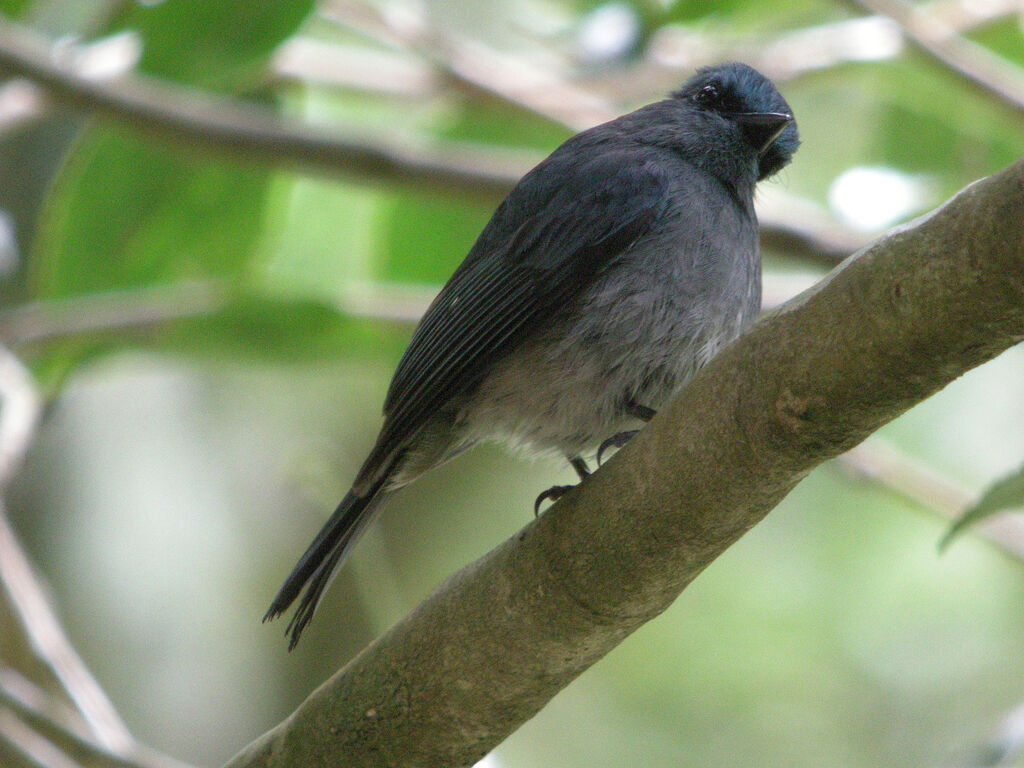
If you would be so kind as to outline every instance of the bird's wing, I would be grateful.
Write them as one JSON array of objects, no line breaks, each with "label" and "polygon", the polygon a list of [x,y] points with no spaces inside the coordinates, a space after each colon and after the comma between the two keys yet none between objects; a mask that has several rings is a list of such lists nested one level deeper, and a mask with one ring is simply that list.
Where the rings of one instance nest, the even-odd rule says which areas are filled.
[{"label": "bird's wing", "polygon": [[494,215],[465,260],[428,309],[396,371],[385,402],[386,422],[374,452],[383,462],[452,397],[477,383],[490,366],[514,346],[522,332],[541,323],[646,233],[663,210],[668,197],[668,173],[639,149],[608,150],[582,163],[556,153],[524,178]]}]

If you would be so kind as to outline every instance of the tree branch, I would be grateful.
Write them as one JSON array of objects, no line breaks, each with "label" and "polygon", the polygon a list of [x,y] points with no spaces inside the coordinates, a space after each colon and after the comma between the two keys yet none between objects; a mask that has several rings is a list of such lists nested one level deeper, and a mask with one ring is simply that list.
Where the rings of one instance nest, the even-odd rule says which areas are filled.
[{"label": "tree branch", "polygon": [[64,693],[77,710],[99,743],[116,750],[126,749],[133,744],[132,738],[104,692],[92,676],[68,640],[7,520],[4,508],[0,502],[0,600],[10,611],[17,625],[16,630],[23,637],[31,653],[53,688]]},{"label": "tree branch", "polygon": [[198,146],[258,161],[291,164],[321,173],[328,172],[415,187],[500,200],[534,160],[533,153],[465,146],[453,150],[424,145],[411,148],[409,139],[402,142],[325,131],[281,119],[266,110],[138,76],[122,78],[115,82],[100,82],[80,74],[62,58],[54,55],[54,48],[23,27],[0,23],[0,68],[29,79],[45,87],[56,98],[71,105],[106,115],[133,127],[186,146]]},{"label": "tree branch", "polygon": [[902,0],[846,0],[851,4],[863,10],[892,19],[898,24],[909,42],[969,84],[979,88],[980,92],[989,96],[1018,113],[1024,113],[1024,71],[980,45],[959,35],[954,27],[929,12],[928,8],[920,9]]},{"label": "tree branch", "polygon": [[[87,768],[190,768],[184,764],[133,744],[127,746],[119,753],[97,742],[73,716],[78,713],[64,711],[60,719],[53,715],[54,704],[43,691],[34,687],[31,682],[10,672],[1,672],[0,677],[0,707],[5,708],[17,717],[23,727],[34,736],[36,743],[44,745],[47,751],[60,753],[63,762],[47,763],[51,765],[67,764]],[[72,727],[69,722],[79,727]]]},{"label": "tree branch", "polygon": [[[839,464],[857,476],[873,482],[947,520],[956,521],[979,500],[981,494],[961,487],[945,475],[916,459],[898,450],[880,438],[870,438],[837,459]],[[1024,561],[1024,517],[1017,514],[1000,514],[981,521],[973,530],[1011,556]]]},{"label": "tree branch", "polygon": [[616,118],[619,113],[615,107],[595,94],[572,83],[555,67],[541,68],[524,56],[501,52],[478,40],[470,40],[445,33],[429,25],[425,16],[414,21],[399,24],[379,7],[361,0],[333,0],[322,7],[321,12],[327,19],[365,35],[380,44],[391,44],[415,53],[464,89],[497,99],[578,132],[592,126]]},{"label": "tree branch", "polygon": [[341,764],[348,766],[471,765],[534,714],[560,690],[640,626],[663,611],[701,571],[763,517],[815,466],[848,450],[884,424],[957,377],[1024,339],[1024,160],[1004,172],[970,186],[939,211],[880,240],[840,266],[818,285],[769,315],[698,374],[688,387],[612,460],[520,533],[449,579],[422,604],[309,697],[291,717],[232,759],[229,768]]},{"label": "tree branch", "polygon": [[[138,76],[123,76],[114,81],[100,81],[77,72],[72,56],[55,57],[53,47],[22,27],[0,23],[0,69],[25,77],[47,89],[53,97],[75,107],[106,115],[128,126],[180,145],[228,153],[257,162],[291,165],[313,171],[467,197],[497,204],[532,166],[544,158],[532,152],[460,144],[446,148],[403,139],[359,136],[318,129],[286,120],[266,110]],[[861,241],[834,222],[806,226],[801,218],[785,214],[786,206],[777,206],[774,214],[764,220],[762,230],[769,243],[815,261],[832,263],[852,250],[849,243]],[[614,117],[615,112],[579,90],[563,84],[560,98],[574,104],[590,103],[588,110],[569,121],[565,110],[545,113],[546,117],[577,129]],[[537,111],[546,103],[532,97],[524,104],[508,93],[499,95],[515,105]],[[481,79],[480,86],[494,93],[508,78],[500,83]],[[476,57],[487,58],[485,49],[473,48]],[[497,65],[491,62],[487,71],[493,73]]]}]

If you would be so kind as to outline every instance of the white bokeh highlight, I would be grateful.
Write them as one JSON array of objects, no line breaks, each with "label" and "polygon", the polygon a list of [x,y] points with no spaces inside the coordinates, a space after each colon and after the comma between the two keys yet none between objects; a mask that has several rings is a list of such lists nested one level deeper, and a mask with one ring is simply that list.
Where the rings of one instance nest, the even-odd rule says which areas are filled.
[{"label": "white bokeh highlight", "polygon": [[849,169],[835,179],[828,192],[828,204],[833,213],[850,227],[866,232],[873,232],[889,227],[926,207],[931,197],[931,184],[923,177],[909,175],[887,167],[862,166]]}]

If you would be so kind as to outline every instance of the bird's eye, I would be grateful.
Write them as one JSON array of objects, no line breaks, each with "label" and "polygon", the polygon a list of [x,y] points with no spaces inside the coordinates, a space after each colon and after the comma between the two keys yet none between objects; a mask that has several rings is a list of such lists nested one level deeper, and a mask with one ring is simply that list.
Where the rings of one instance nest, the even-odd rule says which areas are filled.
[{"label": "bird's eye", "polygon": [[698,105],[706,107],[714,107],[720,100],[721,96],[718,88],[714,85],[709,84],[701,88],[694,96],[694,100]]}]

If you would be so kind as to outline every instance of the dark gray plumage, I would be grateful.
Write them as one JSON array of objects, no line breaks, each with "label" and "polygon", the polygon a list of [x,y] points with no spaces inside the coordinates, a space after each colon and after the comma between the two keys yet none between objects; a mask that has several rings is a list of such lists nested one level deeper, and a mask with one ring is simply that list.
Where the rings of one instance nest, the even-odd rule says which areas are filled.
[{"label": "dark gray plumage", "polygon": [[530,451],[562,454],[584,476],[587,458],[604,441],[618,445],[758,315],[760,299],[760,259],[753,197],[755,185],[787,165],[800,142],[790,109],[771,82],[747,65],[736,63],[702,69],[671,97],[572,137],[523,178],[497,210],[467,256],[426,313],[396,371],[384,404],[385,425],[349,492],[292,571],[264,618],[281,615],[305,591],[287,630],[294,648],[331,576],[387,494],[479,442],[498,440]]}]

